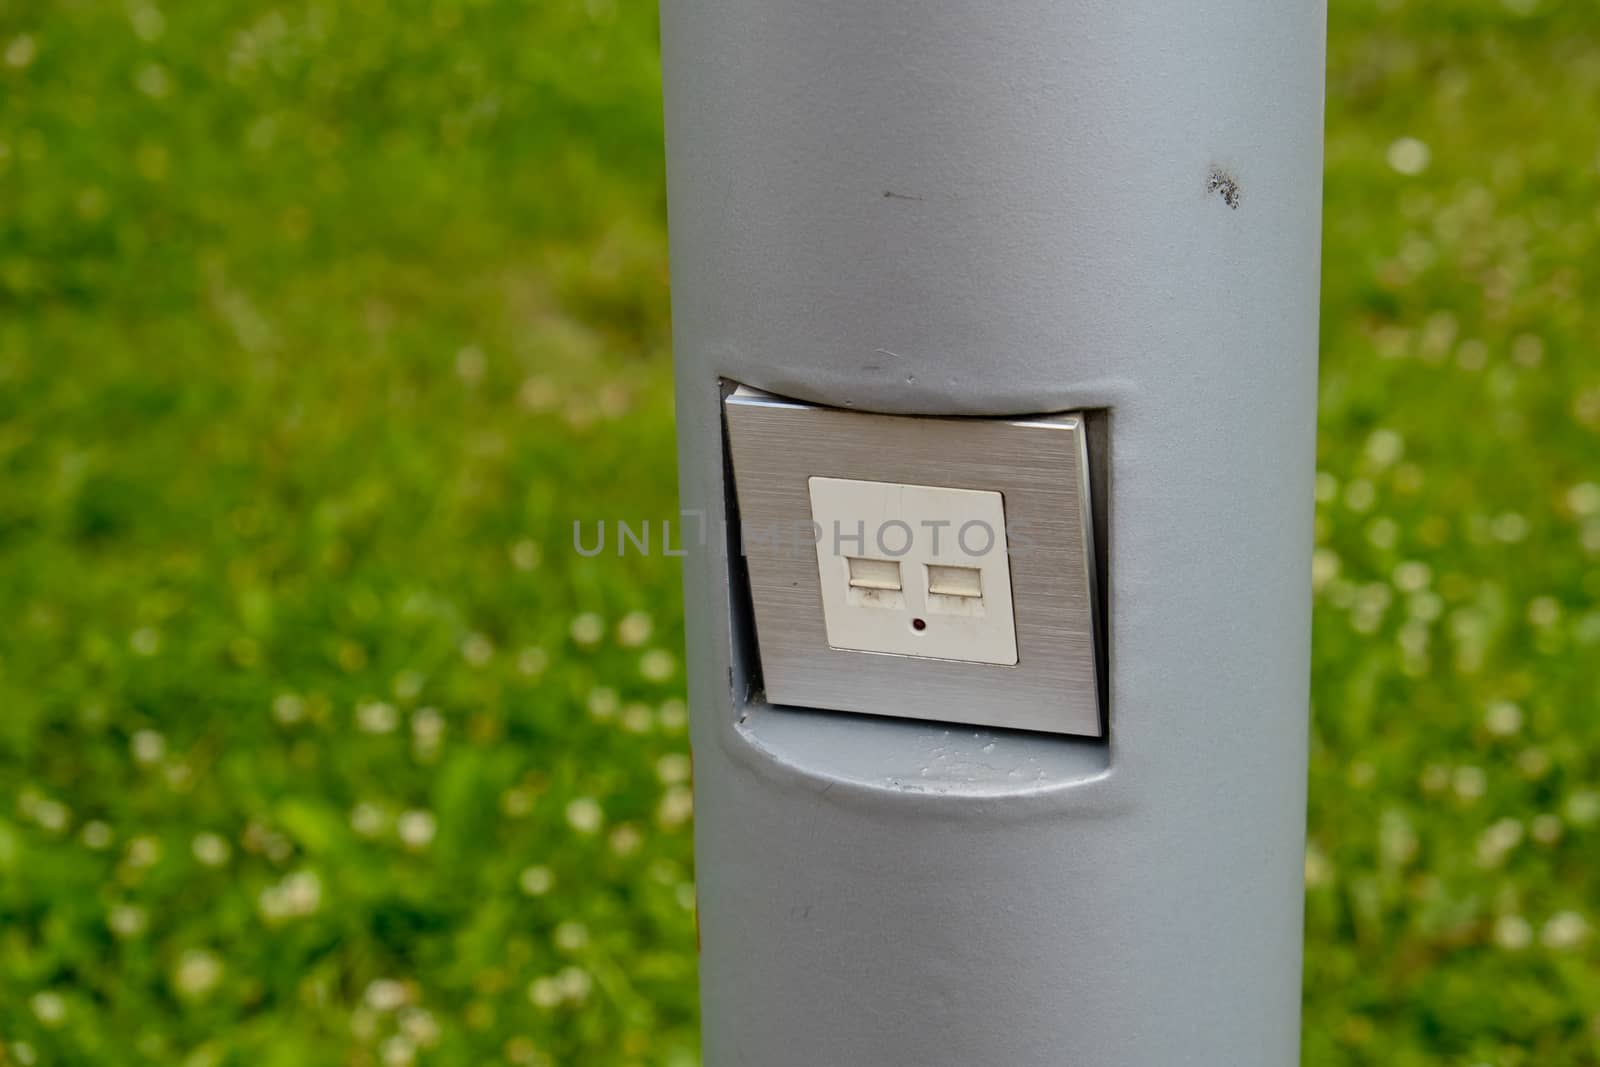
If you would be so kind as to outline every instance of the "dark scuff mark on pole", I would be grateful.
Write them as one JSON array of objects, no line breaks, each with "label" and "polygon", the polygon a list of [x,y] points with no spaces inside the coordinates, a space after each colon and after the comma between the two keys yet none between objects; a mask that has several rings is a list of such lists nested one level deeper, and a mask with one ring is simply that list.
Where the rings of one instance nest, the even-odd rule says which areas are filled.
[{"label": "dark scuff mark on pole", "polygon": [[1231,174],[1219,167],[1213,167],[1208,177],[1207,192],[1218,193],[1230,209],[1238,210],[1241,197],[1241,190],[1237,181]]}]

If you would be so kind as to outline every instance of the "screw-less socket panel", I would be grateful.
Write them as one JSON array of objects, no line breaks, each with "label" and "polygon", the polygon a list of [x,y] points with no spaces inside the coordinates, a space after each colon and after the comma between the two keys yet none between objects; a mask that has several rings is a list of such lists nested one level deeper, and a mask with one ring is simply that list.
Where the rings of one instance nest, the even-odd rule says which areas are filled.
[{"label": "screw-less socket panel", "polygon": [[849,650],[1014,666],[1017,656],[1003,501],[998,492],[818,477],[811,477],[809,489],[824,619],[829,646]]},{"label": "screw-less socket panel", "polygon": [[725,400],[736,496],[764,686],[771,703],[1097,737],[1104,733],[1097,678],[1094,559],[1084,423],[1079,414],[989,419],[876,415],[806,404],[740,387]]}]

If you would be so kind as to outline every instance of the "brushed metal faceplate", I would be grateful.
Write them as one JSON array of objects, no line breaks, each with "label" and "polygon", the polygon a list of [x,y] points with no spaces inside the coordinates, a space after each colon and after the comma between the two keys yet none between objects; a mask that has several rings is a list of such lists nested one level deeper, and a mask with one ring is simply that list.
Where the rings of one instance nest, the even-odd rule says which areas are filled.
[{"label": "brushed metal faceplate", "polygon": [[[736,497],[766,697],[770,703],[1096,737],[1103,733],[1097,673],[1094,560],[1086,438],[1081,414],[1018,418],[960,418],[877,415],[811,405],[739,386],[725,401]],[[999,492],[1004,500],[1017,648],[1016,665],[998,665],[830,648],[825,627],[808,483],[812,476]]]}]

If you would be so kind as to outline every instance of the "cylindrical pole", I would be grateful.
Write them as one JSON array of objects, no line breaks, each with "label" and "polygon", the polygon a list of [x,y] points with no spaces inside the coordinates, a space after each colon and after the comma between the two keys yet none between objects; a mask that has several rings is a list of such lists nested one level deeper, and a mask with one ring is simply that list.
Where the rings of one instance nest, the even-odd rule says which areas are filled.
[{"label": "cylindrical pole", "polygon": [[[1324,12],[1321,2],[1134,0],[811,0],[664,0],[662,8],[682,501],[711,534],[685,561],[695,768],[705,1061],[711,1067],[974,1065],[1281,1067],[1298,1059]],[[1103,512],[1106,739],[1095,741],[767,706],[737,539],[720,536],[717,521],[735,506],[722,414],[733,383],[819,405],[886,414],[995,416],[1074,411],[1096,412],[1097,505]]]}]

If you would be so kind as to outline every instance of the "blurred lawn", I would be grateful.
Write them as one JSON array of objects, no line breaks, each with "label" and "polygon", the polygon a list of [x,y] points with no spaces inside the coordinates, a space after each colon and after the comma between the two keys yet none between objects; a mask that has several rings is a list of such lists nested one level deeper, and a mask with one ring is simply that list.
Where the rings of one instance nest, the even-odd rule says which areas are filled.
[{"label": "blurred lawn", "polygon": [[[693,904],[677,569],[664,559],[579,560],[568,549],[573,515],[668,516],[675,509],[655,6],[635,0],[303,0],[155,6],[142,0],[0,0],[0,714],[0,1064],[691,1064],[696,1059]],[[1593,357],[1600,239],[1600,14],[1586,4],[1335,0],[1331,37],[1306,1022],[1308,1065],[1600,1065],[1600,366]]]}]

